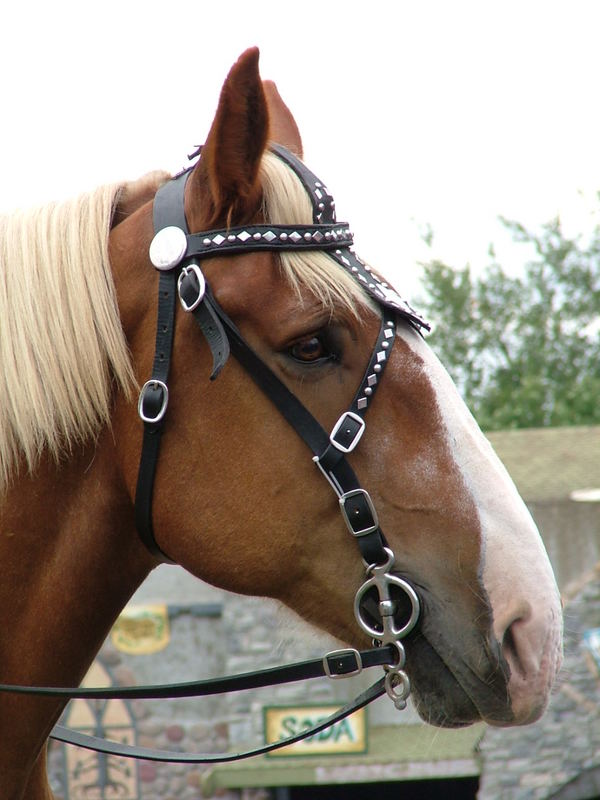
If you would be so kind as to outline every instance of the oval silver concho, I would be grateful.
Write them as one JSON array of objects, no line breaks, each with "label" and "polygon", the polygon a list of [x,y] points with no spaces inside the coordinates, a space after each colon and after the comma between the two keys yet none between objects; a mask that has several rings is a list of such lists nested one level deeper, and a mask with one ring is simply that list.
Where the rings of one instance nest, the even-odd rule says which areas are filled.
[{"label": "oval silver concho", "polygon": [[172,269],[178,265],[185,255],[187,248],[187,237],[184,231],[180,228],[176,226],[168,226],[157,232],[150,245],[149,252],[149,256],[152,263],[157,269],[166,271]]}]

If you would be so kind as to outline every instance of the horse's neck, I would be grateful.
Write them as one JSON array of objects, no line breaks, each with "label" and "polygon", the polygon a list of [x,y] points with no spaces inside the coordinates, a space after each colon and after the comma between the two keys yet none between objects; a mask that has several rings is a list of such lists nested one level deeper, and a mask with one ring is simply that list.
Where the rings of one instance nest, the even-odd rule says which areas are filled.
[{"label": "horse's neck", "polygon": [[[58,470],[53,464],[43,463],[36,476],[19,478],[0,505],[0,562],[3,574],[0,587],[0,681],[25,684],[76,685],[83,677],[117,614],[147,573],[151,562],[134,534],[132,506],[120,483],[108,435],[104,435],[95,448],[89,448]],[[61,703],[0,694],[0,797],[20,797],[10,780],[17,786],[18,774],[27,775],[61,708]],[[24,795],[37,800],[38,793]]]}]

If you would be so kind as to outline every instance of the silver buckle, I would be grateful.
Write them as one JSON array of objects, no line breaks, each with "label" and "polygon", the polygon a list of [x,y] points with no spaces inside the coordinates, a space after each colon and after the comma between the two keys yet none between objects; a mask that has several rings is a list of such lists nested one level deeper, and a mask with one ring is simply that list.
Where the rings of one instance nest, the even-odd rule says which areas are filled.
[{"label": "silver buckle", "polygon": [[[186,312],[190,312],[196,309],[200,304],[204,297],[206,289],[206,283],[205,278],[200,268],[197,264],[192,263],[182,269],[178,279],[178,291],[181,304],[183,308]],[[192,271],[198,280],[199,288],[197,297],[189,306],[181,295],[181,285],[184,277],[188,275]]]},{"label": "silver buckle", "polygon": [[[151,424],[159,423],[165,415],[168,403],[168,387],[163,381],[152,379],[145,383],[140,392],[138,403],[138,413],[143,422]],[[149,388],[162,390],[162,401],[161,406],[157,414],[153,417],[147,416],[144,412],[144,405],[145,393]]]},{"label": "silver buckle", "polygon": [[[328,678],[335,679],[345,678],[362,673],[363,667],[361,656],[359,652],[352,648],[348,648],[329,652],[323,658],[323,667]],[[355,662],[355,666],[353,670],[340,673],[332,672],[330,661],[343,657],[353,655]]]},{"label": "silver buckle", "polygon": [[[353,412],[348,411],[340,416],[331,433],[329,438],[331,443],[335,448],[343,453],[349,453],[356,447],[366,428],[366,424],[363,418]],[[358,423],[359,427],[352,440],[348,446],[344,446],[335,440],[335,437],[344,424],[348,417],[357,423]]]},{"label": "silver buckle", "polygon": [[[339,502],[344,519],[351,534],[356,537],[361,537],[370,534],[378,529],[378,519],[376,511],[372,501],[367,491],[363,489],[355,489],[345,493],[340,497]],[[373,524],[363,529],[355,530],[351,523],[346,506],[346,502],[351,498],[359,495],[363,496],[366,502],[373,521]]]}]

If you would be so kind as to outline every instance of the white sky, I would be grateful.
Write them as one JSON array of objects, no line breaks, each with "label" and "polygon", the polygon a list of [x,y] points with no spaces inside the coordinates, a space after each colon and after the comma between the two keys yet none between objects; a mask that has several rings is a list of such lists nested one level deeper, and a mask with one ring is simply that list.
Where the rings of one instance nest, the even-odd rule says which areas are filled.
[{"label": "white sky", "polygon": [[348,219],[357,237],[358,252],[392,278],[407,297],[416,292],[417,260],[429,257],[418,235],[429,223],[437,236],[434,253],[457,266],[486,264],[489,241],[495,241],[507,261],[518,259],[496,217],[500,214],[536,226],[560,212],[571,231],[589,226],[589,212],[600,184],[600,114],[598,104],[600,5],[593,0],[556,2],[461,0],[305,2],[205,2],[201,0],[119,0],[35,2],[20,0],[0,9],[0,73],[2,77],[2,150],[0,158],[0,211],[65,196],[107,181],[135,177],[151,168],[179,169],[192,147],[202,141],[211,122],[222,82],[231,64],[248,45],[260,45],[262,75],[274,79],[300,124],[308,164],[325,180],[336,198],[340,219]]}]

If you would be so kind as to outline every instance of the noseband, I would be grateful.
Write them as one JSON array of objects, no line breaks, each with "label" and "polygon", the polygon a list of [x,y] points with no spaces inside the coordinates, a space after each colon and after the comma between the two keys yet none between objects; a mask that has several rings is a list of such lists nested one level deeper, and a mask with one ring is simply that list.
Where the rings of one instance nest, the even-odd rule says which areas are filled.
[{"label": "noseband", "polygon": [[[421,608],[413,586],[393,572],[396,561],[381,529],[372,499],[359,481],[346,456],[356,448],[366,431],[365,415],[384,374],[396,336],[396,322],[399,317],[419,331],[428,326],[396,292],[372,272],[352,251],[353,238],[346,223],[336,222],[334,201],[321,181],[285,148],[273,145],[272,150],[298,177],[312,201],[313,225],[253,225],[189,234],[184,208],[184,191],[191,167],[160,188],[155,197],[153,212],[155,235],[150,247],[150,259],[159,273],[158,313],[155,354],[151,378],[142,386],[138,407],[144,430],[135,501],[136,525],[141,539],[152,554],[166,562],[173,563],[156,542],[152,521],[152,504],[154,480],[169,399],[168,380],[173,342],[177,296],[185,312],[194,315],[210,348],[213,362],[211,381],[219,375],[231,353],[311,450],[314,463],[337,496],[346,527],[356,542],[366,568],[365,581],[355,595],[354,612],[360,628],[373,639],[374,649],[360,652],[351,648],[327,654],[323,659],[211,681],[165,687],[135,687],[112,690],[51,689],[47,687],[29,687],[28,693],[67,697],[143,697],[198,696],[326,675],[333,678],[356,674],[365,667],[383,665],[386,676],[328,720],[294,738],[242,754],[199,757],[184,757],[109,743],[57,727],[53,737],[103,752],[163,761],[198,763],[232,760],[262,753],[314,734],[386,692],[399,710],[405,707],[411,685],[404,670],[405,651],[401,640],[415,627]],[[308,410],[250,347],[234,323],[217,303],[201,269],[201,258],[259,251],[326,251],[381,308],[381,324],[373,351],[348,410],[342,413],[329,434]],[[0,685],[0,691],[25,689]]]}]

